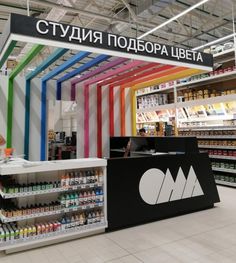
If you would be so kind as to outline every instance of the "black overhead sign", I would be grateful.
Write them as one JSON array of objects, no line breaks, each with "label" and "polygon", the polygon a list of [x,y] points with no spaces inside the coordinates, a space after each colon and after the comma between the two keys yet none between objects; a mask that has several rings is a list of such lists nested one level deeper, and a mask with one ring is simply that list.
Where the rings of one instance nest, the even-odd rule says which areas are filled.
[{"label": "black overhead sign", "polygon": [[[89,51],[89,47],[99,49],[106,50],[110,54],[111,50],[116,55],[120,55],[116,52],[127,53],[137,56],[137,60],[141,56],[150,58],[154,61],[164,63],[162,60],[166,60],[179,62],[179,65],[188,66],[184,63],[212,68],[213,64],[213,59],[212,55],[197,51],[189,50],[183,48],[175,47],[128,37],[113,34],[66,24],[34,18],[16,14],[11,14],[11,33],[30,37],[66,43],[74,44],[86,47],[87,45]],[[62,44],[61,47],[67,48],[67,46]],[[92,48],[92,52],[96,52]]]}]

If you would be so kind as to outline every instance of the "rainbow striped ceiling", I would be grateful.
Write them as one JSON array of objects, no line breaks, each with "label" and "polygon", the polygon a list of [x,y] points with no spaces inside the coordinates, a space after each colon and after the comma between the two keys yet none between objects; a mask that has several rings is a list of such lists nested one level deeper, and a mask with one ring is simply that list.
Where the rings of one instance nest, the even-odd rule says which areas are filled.
[{"label": "rainbow striped ceiling", "polygon": [[[31,87],[31,80],[35,78],[41,78],[41,118],[40,123],[41,135],[40,160],[47,160],[47,110],[46,106],[47,96],[47,81],[56,80],[56,96],[57,100],[62,100],[62,89],[70,94],[71,100],[76,100],[76,89],[83,89],[84,99],[84,157],[89,157],[90,138],[89,133],[89,118],[90,114],[89,106],[90,92],[89,87],[96,89],[97,101],[97,156],[102,158],[102,87],[109,89],[109,136],[114,135],[114,87],[120,87],[120,134],[125,135],[126,116],[125,111],[125,89],[131,89],[133,97],[132,101],[133,116],[133,134],[135,130],[135,123],[134,90],[182,78],[212,69],[212,56],[201,52],[186,50],[159,44],[129,38],[68,25],[63,25],[44,20],[40,20],[19,15],[13,15],[9,21],[8,27],[0,40],[1,45],[0,66],[4,64],[18,43],[29,42],[35,44],[32,48],[18,64],[9,77],[7,119],[7,147],[12,147],[12,130],[14,99],[14,78],[34,60],[45,49],[50,46],[53,52],[47,57],[29,74],[25,78],[25,125],[24,148],[25,159],[29,159],[29,139]],[[17,27],[17,23],[27,22],[29,26],[25,29]],[[85,35],[78,35],[81,31]],[[129,43],[129,48],[125,44]],[[168,55],[172,52],[172,56]]]}]

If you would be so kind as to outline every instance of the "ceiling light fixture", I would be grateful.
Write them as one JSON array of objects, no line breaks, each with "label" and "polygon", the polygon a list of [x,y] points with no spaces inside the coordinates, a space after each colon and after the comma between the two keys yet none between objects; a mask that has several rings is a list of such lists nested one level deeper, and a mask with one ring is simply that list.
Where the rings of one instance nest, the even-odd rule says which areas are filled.
[{"label": "ceiling light fixture", "polygon": [[203,0],[196,4],[185,10],[179,14],[175,16],[161,24],[145,33],[138,37],[137,39],[141,39],[146,36],[165,26],[175,20],[176,20],[182,16],[186,14],[199,6],[209,1],[210,0]]},{"label": "ceiling light fixture", "polygon": [[198,50],[203,48],[206,47],[213,45],[228,39],[233,38],[236,34],[236,33],[234,33],[223,37],[207,43],[203,45],[193,48],[192,50]]}]

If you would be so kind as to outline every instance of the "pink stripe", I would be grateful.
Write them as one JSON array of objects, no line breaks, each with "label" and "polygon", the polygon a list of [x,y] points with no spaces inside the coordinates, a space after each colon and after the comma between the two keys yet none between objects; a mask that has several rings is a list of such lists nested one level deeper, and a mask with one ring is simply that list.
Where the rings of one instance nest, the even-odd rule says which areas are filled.
[{"label": "pink stripe", "polygon": [[123,63],[129,59],[123,58],[119,58],[110,62],[105,64],[105,65],[99,67],[91,72],[88,73],[84,75],[80,78],[74,78],[71,82],[71,100],[73,101],[75,100],[76,92],[76,84],[83,81],[88,79],[111,68]]},{"label": "pink stripe", "polygon": [[84,87],[84,157],[87,158],[89,157],[89,87],[90,86],[86,85]]},{"label": "pink stripe", "polygon": [[89,157],[89,86],[100,81],[110,77],[116,74],[118,74],[125,71],[138,66],[144,63],[143,61],[134,61],[125,65],[114,70],[111,70],[101,76],[92,79],[84,83],[84,157],[87,158]]},{"label": "pink stripe", "polygon": [[129,63],[123,66],[113,70],[111,70],[101,76],[98,76],[98,77],[85,82],[84,84],[86,85],[90,85],[98,82],[105,79],[110,77],[116,74],[118,74],[125,71],[137,66],[138,66],[144,63],[143,61],[139,61],[135,60],[135,61]]}]

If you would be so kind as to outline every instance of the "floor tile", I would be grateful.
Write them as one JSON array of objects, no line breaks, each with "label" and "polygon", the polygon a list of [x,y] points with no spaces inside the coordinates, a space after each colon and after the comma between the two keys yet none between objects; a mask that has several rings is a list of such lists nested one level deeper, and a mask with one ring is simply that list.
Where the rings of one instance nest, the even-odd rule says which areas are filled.
[{"label": "floor tile", "polygon": [[221,263],[235,263],[236,247],[236,211],[235,202],[231,201],[236,199],[236,190],[224,187],[218,187],[221,201],[215,208],[151,223],[118,231],[57,244],[45,247],[8,255],[0,252],[0,263],[100,263],[170,263],[210,263],[214,262]]}]

